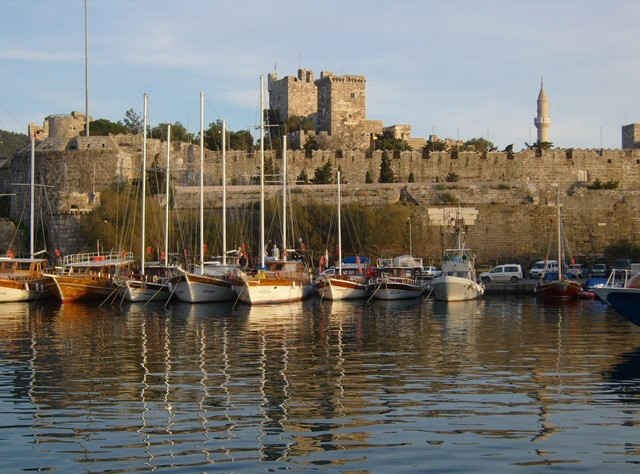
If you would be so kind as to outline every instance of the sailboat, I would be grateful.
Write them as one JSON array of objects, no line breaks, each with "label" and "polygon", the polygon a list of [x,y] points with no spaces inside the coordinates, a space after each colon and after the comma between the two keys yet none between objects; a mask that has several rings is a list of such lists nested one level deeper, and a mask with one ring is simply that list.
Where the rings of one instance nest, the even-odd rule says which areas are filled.
[{"label": "sailboat", "polygon": [[148,96],[145,92],[144,97],[143,120],[143,145],[141,191],[142,210],[141,215],[141,264],[139,274],[118,282],[123,288],[125,301],[134,302],[142,302],[156,300],[166,300],[170,289],[170,277],[166,257],[168,234],[169,179],[170,153],[170,128],[168,128],[167,147],[166,193],[165,238],[165,263],[146,264],[145,260],[146,244],[145,238],[146,224],[146,171],[148,116]]},{"label": "sailboat", "polygon": [[564,251],[562,231],[560,192],[558,187],[557,194],[557,240],[558,262],[558,273],[547,273],[543,282],[540,283],[536,289],[536,293],[544,299],[551,300],[573,300],[577,299],[582,289],[580,284],[576,281],[568,279],[564,270],[565,265],[564,258]]},{"label": "sailboat", "polygon": [[[204,93],[200,92],[200,253],[200,265],[190,271],[179,269],[181,274],[179,278],[173,280],[175,284],[174,293],[180,301],[191,303],[216,302],[229,301],[235,299],[236,295],[233,289],[232,280],[227,276],[236,269],[225,264],[219,265],[215,262],[205,262],[204,229]],[[223,170],[226,165],[226,145],[225,138],[226,132],[223,128]],[[226,222],[223,223],[223,247],[226,247]],[[223,177],[223,196],[226,196],[226,181]],[[226,249],[223,248],[223,259],[226,258]],[[226,202],[223,202],[223,208],[226,208]]]},{"label": "sailboat", "polygon": [[312,284],[310,271],[301,260],[288,260],[287,256],[286,195],[287,190],[286,159],[286,136],[283,134],[283,189],[283,202],[282,235],[283,253],[281,257],[277,251],[267,263],[265,249],[265,234],[264,211],[265,206],[264,171],[264,81],[261,75],[260,84],[260,199],[260,267],[255,274],[250,275],[244,272],[239,272],[234,287],[240,301],[249,305],[299,301],[311,296],[314,291]]},{"label": "sailboat", "polygon": [[338,263],[337,274],[332,275],[328,274],[321,274],[317,280],[316,286],[322,298],[332,300],[355,299],[365,298],[367,295],[367,283],[366,276],[362,273],[362,263],[350,264],[345,268],[343,265],[342,255],[341,210],[341,172],[337,171],[338,219],[337,225],[338,231]]},{"label": "sailboat", "polygon": [[15,302],[42,299],[50,296],[53,288],[53,281],[42,274],[47,264],[47,260],[35,257],[34,241],[35,215],[35,139],[34,132],[30,129],[30,199],[30,226],[29,230],[30,242],[30,253],[29,258],[16,258],[11,251],[6,257],[0,257],[0,302]]},{"label": "sailboat", "polygon": [[479,298],[484,294],[484,287],[477,282],[475,266],[475,256],[471,249],[465,248],[462,228],[463,222],[458,209],[458,215],[456,219],[457,243],[457,247],[453,249],[445,249],[444,254],[444,259],[442,265],[442,274],[432,280],[431,285],[432,292],[435,299],[443,301],[464,301]]}]

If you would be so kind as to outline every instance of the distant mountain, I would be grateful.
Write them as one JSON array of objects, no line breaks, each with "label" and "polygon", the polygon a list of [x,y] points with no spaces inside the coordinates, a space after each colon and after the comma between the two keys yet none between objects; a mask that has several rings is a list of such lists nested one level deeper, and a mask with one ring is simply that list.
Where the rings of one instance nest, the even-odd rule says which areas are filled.
[{"label": "distant mountain", "polygon": [[28,135],[19,133],[9,132],[11,131],[0,130],[0,158],[7,158],[12,157],[19,150],[28,146],[29,142]]}]

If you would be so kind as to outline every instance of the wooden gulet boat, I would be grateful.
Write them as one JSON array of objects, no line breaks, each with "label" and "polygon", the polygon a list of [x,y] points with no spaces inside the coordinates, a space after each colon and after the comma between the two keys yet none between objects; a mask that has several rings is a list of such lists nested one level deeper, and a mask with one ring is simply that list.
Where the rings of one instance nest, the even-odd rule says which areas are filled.
[{"label": "wooden gulet boat", "polygon": [[322,298],[332,300],[357,299],[362,299],[367,297],[367,281],[360,265],[351,266],[347,269],[343,268],[342,253],[341,210],[341,173],[337,170],[337,194],[338,210],[337,214],[338,218],[337,226],[338,230],[338,262],[337,273],[332,275],[327,273],[320,275],[316,282],[316,287]]},{"label": "wooden gulet boat", "polygon": [[164,265],[158,263],[147,265],[145,261],[146,243],[145,239],[146,223],[146,173],[147,151],[148,107],[148,96],[145,92],[143,108],[143,149],[141,178],[141,202],[142,206],[141,219],[141,263],[139,273],[116,281],[124,291],[124,299],[130,302],[163,301],[167,299],[171,288],[170,283],[172,275],[172,270],[168,265],[168,222],[170,158],[170,136],[171,130],[169,124],[167,130],[167,154],[165,220],[165,258]]},{"label": "wooden gulet boat", "polygon": [[47,265],[47,260],[35,258],[35,238],[34,234],[35,224],[35,136],[29,129],[30,141],[30,223],[29,229],[30,243],[30,258],[16,258],[11,251],[8,256],[0,258],[0,302],[16,302],[42,299],[52,296],[53,281],[42,273]]},{"label": "wooden gulet boat", "polygon": [[47,264],[46,259],[0,257],[0,302],[13,302],[28,301],[47,298],[53,295],[54,283],[50,278],[43,275],[43,271]]},{"label": "wooden gulet boat", "polygon": [[52,279],[54,283],[55,296],[62,302],[87,301],[103,300],[116,292],[119,288],[116,282],[117,278],[128,273],[134,262],[133,254],[129,252],[116,253],[112,252],[107,254],[97,252],[70,255],[63,257],[62,266],[56,267],[54,273],[45,273],[44,275]]},{"label": "wooden gulet boat", "polygon": [[[286,204],[287,200],[286,143],[286,136],[283,136],[282,201],[283,205],[282,232],[283,255],[281,260],[277,254],[267,265],[265,252],[264,197],[264,118],[261,112],[260,139],[260,267],[254,274],[239,272],[234,289],[238,296],[239,301],[249,305],[262,304],[268,304],[300,301],[312,295],[315,290],[312,284],[311,273],[303,262],[299,260],[287,260],[287,229]],[[261,110],[264,110],[264,86],[262,75],[260,81],[260,98]]]},{"label": "wooden gulet boat", "polygon": [[223,240],[223,266],[216,266],[205,262],[204,227],[204,93],[201,92],[200,97],[200,252],[200,264],[190,271],[179,269],[180,275],[174,279],[172,293],[181,301],[191,303],[220,302],[231,301],[236,298],[232,283],[229,278],[234,269],[226,265],[226,140],[225,121],[223,121]]}]

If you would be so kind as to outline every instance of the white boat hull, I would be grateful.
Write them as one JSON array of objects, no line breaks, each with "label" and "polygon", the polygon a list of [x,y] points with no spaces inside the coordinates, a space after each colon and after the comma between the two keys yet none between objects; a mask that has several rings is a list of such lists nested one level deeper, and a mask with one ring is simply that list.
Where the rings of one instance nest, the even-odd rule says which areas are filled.
[{"label": "white boat hull", "polygon": [[297,281],[287,282],[288,283],[278,282],[271,284],[267,282],[262,282],[257,285],[246,283],[234,287],[240,302],[250,305],[283,303],[290,302],[301,301],[309,297],[313,294],[314,290],[313,286],[309,284],[303,284]]},{"label": "white boat hull", "polygon": [[484,293],[484,287],[472,280],[465,278],[447,275],[439,277],[433,280],[431,284],[431,290],[434,298],[441,301],[463,301],[476,299],[481,297]]},{"label": "white boat hull", "polygon": [[617,287],[610,287],[604,286],[602,287],[592,288],[591,291],[593,291],[600,300],[608,305],[609,305],[607,298],[610,292],[615,291],[621,289]]},{"label": "white boat hull", "polygon": [[174,293],[177,298],[181,301],[189,303],[221,302],[234,300],[236,295],[231,284],[224,279],[205,275],[197,275],[189,273],[184,273],[184,278],[177,281]]},{"label": "white boat hull", "polygon": [[319,294],[323,299],[334,300],[363,299],[367,297],[367,286],[366,284],[335,278],[327,278],[323,282],[319,289]]},{"label": "white boat hull", "polygon": [[37,300],[46,298],[52,295],[47,290],[41,291],[38,290],[10,288],[0,286],[0,303],[11,302],[19,302]]},{"label": "white boat hull", "polygon": [[165,301],[168,298],[170,290],[170,283],[163,283],[145,282],[133,280],[128,280],[125,285],[124,292],[125,301],[132,302]]}]

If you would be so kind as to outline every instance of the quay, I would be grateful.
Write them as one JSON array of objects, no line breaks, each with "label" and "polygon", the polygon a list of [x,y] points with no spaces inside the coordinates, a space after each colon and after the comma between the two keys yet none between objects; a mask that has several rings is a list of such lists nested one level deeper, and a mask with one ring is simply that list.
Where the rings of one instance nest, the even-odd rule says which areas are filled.
[{"label": "quay", "polygon": [[490,294],[519,295],[528,294],[533,295],[538,284],[539,280],[533,279],[524,279],[516,282],[489,282],[485,284],[485,294]]}]

